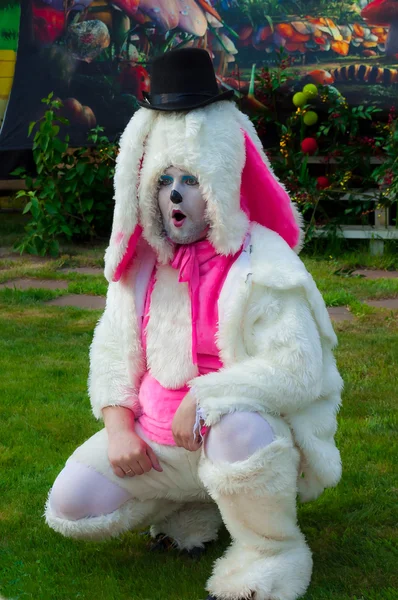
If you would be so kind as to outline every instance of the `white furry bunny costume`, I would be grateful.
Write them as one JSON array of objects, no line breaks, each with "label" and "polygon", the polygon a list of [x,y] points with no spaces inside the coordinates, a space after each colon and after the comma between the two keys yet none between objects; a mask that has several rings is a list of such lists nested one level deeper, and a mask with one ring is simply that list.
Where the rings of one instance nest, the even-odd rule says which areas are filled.
[{"label": "white furry bunny costume", "polygon": [[[231,412],[250,411],[263,415],[271,425],[276,439],[244,460],[228,464],[210,461],[202,450],[189,453],[180,448],[152,444],[170,478],[166,485],[157,472],[119,481],[110,468],[106,451],[107,435],[103,429],[75,451],[73,457],[131,491],[135,499],[110,514],[73,521],[56,517],[48,504],[46,514],[48,525],[67,536],[96,539],[112,536],[151,523],[153,535],[160,531],[172,536],[180,548],[190,548],[216,538],[220,514],[233,540],[225,555],[216,561],[206,589],[218,599],[293,600],[303,594],[310,583],[312,556],[296,523],[296,493],[302,501],[315,500],[325,488],[336,485],[341,475],[340,456],[334,442],[342,382],[331,351],[337,341],[322,298],[312,278],[296,254],[301,242],[300,220],[282,185],[275,179],[252,123],[230,101],[221,101],[186,112],[163,112],[141,108],[133,117],[122,136],[115,177],[115,210],[111,240],[105,256],[105,273],[109,283],[106,308],[96,328],[91,349],[89,390],[94,415],[100,419],[102,407],[122,405],[139,414],[138,389],[147,364],[163,386],[174,389],[188,382],[206,425],[210,428]],[[163,235],[157,212],[157,187],[160,174],[172,164],[197,176],[205,198],[210,222],[209,240],[221,256],[243,250],[229,271],[218,302],[219,319],[217,343],[224,367],[220,371],[199,376],[191,355],[191,326],[188,291],[168,264],[173,248]],[[147,357],[142,350],[140,330],[146,291],[155,262],[163,285],[151,307],[151,319],[156,326],[148,334]],[[180,314],[179,327],[174,328],[176,305]]]}]

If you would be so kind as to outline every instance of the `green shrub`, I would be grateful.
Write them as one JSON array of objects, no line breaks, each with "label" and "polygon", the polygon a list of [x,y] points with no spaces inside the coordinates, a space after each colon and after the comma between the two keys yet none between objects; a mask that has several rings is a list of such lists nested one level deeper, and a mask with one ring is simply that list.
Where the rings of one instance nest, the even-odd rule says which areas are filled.
[{"label": "green shrub", "polygon": [[[274,68],[265,67],[259,70],[256,75],[253,67],[249,94],[251,118],[266,148],[276,175],[285,185],[304,217],[307,242],[313,240],[318,228],[323,228],[329,240],[336,238],[342,224],[367,225],[372,223],[372,214],[376,208],[378,212],[391,208],[392,221],[398,226],[395,214],[398,195],[398,120],[393,108],[390,113],[388,123],[379,120],[381,110],[374,106],[351,106],[333,85],[308,85],[306,80],[295,68],[291,57],[281,48]],[[315,120],[308,123],[305,116],[311,113]],[[304,92],[306,84],[313,90],[312,94]],[[364,196],[363,191],[372,192]]]},{"label": "green shrub", "polygon": [[53,100],[51,94],[41,101],[49,107],[42,118],[29,124],[29,136],[35,130],[33,146],[33,155],[36,166],[37,175],[34,179],[22,167],[12,172],[26,181],[26,189],[18,192],[17,197],[26,197],[27,202],[23,213],[30,213],[31,217],[25,229],[25,236],[15,247],[17,251],[41,255],[49,254],[55,257],[59,251],[59,240],[85,242],[109,234],[113,209],[113,178],[117,149],[103,133],[103,128],[98,126],[90,130],[87,137],[88,146],[79,148],[69,148],[69,135],[61,139],[60,128],[69,124],[68,120],[61,116],[62,103],[58,100]]}]

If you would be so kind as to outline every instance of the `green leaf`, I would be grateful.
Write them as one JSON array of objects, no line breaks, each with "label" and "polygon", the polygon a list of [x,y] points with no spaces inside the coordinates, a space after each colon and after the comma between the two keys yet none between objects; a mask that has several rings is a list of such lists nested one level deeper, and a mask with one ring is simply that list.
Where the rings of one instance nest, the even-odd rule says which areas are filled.
[{"label": "green leaf", "polygon": [[57,257],[59,253],[59,245],[58,241],[53,239],[49,244],[48,247],[49,254],[53,257]]},{"label": "green leaf", "polygon": [[29,125],[28,132],[28,137],[30,136],[32,132],[35,125],[36,125],[36,121],[32,121]]},{"label": "green leaf", "polygon": [[94,202],[93,198],[86,198],[82,203],[83,208],[85,211],[89,211],[92,209]]},{"label": "green leaf", "polygon": [[60,228],[62,232],[66,234],[68,236],[72,236],[72,232],[70,228],[65,224],[62,224]]},{"label": "green leaf", "polygon": [[68,147],[66,143],[61,141],[60,139],[56,137],[52,140],[52,144],[55,150],[61,153],[61,154],[65,153]]},{"label": "green leaf", "polygon": [[274,32],[274,24],[272,19],[273,18],[266,14],[264,16],[270,27],[272,32]]},{"label": "green leaf", "polygon": [[53,225],[49,227],[48,232],[48,233],[52,235],[58,231],[58,223],[54,223]]},{"label": "green leaf", "polygon": [[83,180],[86,185],[89,186],[92,184],[95,176],[95,174],[93,170],[90,170],[83,174]]},{"label": "green leaf", "polygon": [[34,218],[37,219],[39,215],[39,203],[37,198],[33,197],[32,196],[31,207],[31,212]]},{"label": "green leaf", "polygon": [[87,167],[86,163],[78,162],[76,166],[76,172],[80,175],[82,175],[85,171]]},{"label": "green leaf", "polygon": [[11,172],[11,175],[18,176],[20,176],[24,174],[25,173],[25,169],[23,167],[19,167],[17,168]]},{"label": "green leaf", "polygon": [[48,202],[43,206],[45,206],[45,210],[46,210],[48,214],[53,215],[57,215],[59,211],[58,207]]},{"label": "green leaf", "polygon": [[49,136],[47,135],[43,135],[42,138],[42,151],[45,152],[47,151],[49,143]]},{"label": "green leaf", "polygon": [[22,214],[25,214],[30,211],[32,204],[32,202],[28,202],[25,207]]}]

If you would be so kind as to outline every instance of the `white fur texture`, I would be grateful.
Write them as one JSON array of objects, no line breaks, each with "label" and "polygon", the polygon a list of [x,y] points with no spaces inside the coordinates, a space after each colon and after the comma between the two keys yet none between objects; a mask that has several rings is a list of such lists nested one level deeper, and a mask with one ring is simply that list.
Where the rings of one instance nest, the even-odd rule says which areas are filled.
[{"label": "white fur texture", "polygon": [[158,380],[163,386],[169,389],[177,389],[185,385],[187,381],[198,374],[197,366],[192,363],[192,325],[190,300],[188,290],[188,283],[178,283],[179,271],[169,266],[161,266],[157,269],[155,284],[151,298],[150,317],[147,328],[147,364],[154,378]]},{"label": "white fur texture", "polygon": [[202,192],[207,204],[207,212],[211,225],[209,238],[219,253],[228,254],[236,252],[241,245],[248,226],[247,216],[240,210],[240,182],[245,160],[244,138],[236,121],[237,110],[231,102],[219,102],[208,107],[184,113],[166,113],[159,118],[148,139],[139,188],[139,206],[140,218],[147,241],[156,249],[161,261],[166,262],[170,256],[168,244],[161,236],[161,222],[158,217],[157,200],[158,179],[162,172],[170,166],[175,166],[196,175],[200,182]]},{"label": "white fur texture", "polygon": [[183,504],[182,508],[151,527],[151,534],[153,538],[160,533],[164,533],[174,540],[175,546],[179,549],[183,549],[190,550],[196,547],[204,547],[204,544],[217,539],[218,535],[218,531],[222,523],[222,519],[217,506],[215,503],[191,503]]},{"label": "white fur texture", "polygon": [[223,414],[237,410],[265,411],[272,415],[281,415],[290,426],[302,455],[304,478],[300,478],[299,492],[302,501],[316,498],[323,488],[336,485],[341,476],[340,456],[334,442],[336,427],[336,414],[339,408],[342,383],[331,351],[337,340],[322,298],[311,277],[300,260],[281,238],[275,233],[255,225],[252,232],[251,242],[246,251],[246,258],[242,257],[232,268],[224,286],[234,291],[228,298],[222,293],[220,310],[219,345],[225,367],[219,371],[195,378],[190,385],[208,425],[217,422]]},{"label": "white fur texture", "polygon": [[[248,249],[234,264],[228,276],[219,300],[219,319],[218,344],[225,367],[221,371],[192,379],[191,385],[208,425],[218,421],[223,414],[236,410],[263,411],[270,414],[281,415],[291,428],[301,455],[304,477],[298,481],[301,500],[316,498],[325,487],[336,485],[341,473],[340,457],[333,438],[336,428],[336,414],[339,408],[342,383],[332,352],[337,341],[322,297],[300,259],[276,233],[255,224]],[[136,272],[133,268],[120,283],[109,285],[107,307],[95,334],[91,350],[90,395],[94,414],[100,418],[102,407],[108,404],[129,404],[134,409],[136,390],[144,368],[135,315],[133,293]],[[174,348],[187,348],[187,340],[191,334],[191,324],[187,322],[174,335]],[[158,355],[161,368],[170,360],[161,344],[154,344],[152,351]],[[176,369],[183,369],[187,351],[171,358],[176,361]],[[159,305],[159,324],[170,308]],[[183,283],[171,282],[182,295]]]},{"label": "white fur texture", "polygon": [[146,245],[142,244],[138,249],[137,259],[132,267],[127,271],[119,282],[109,284],[106,302],[106,308],[96,327],[93,340],[90,349],[90,367],[88,384],[93,413],[97,419],[103,418],[101,411],[105,406],[120,405],[129,408],[138,416],[140,412],[140,407],[138,401],[138,394],[140,379],[145,369],[145,362],[142,349],[140,330],[137,319],[136,306],[135,282],[140,266],[142,254],[146,252]]},{"label": "white fur texture", "polygon": [[282,553],[271,553],[267,556],[263,556],[257,549],[245,547],[244,549],[239,545],[232,545],[227,551],[224,556],[215,562],[212,575],[207,582],[206,589],[219,600],[240,600],[244,598],[251,600],[253,591],[255,591],[254,600],[295,600],[303,596],[310,583],[312,568],[312,560],[311,553],[303,537],[301,543],[299,541],[290,543]]},{"label": "white fur texture", "polygon": [[299,454],[290,441],[285,438],[277,437],[268,447],[259,449],[251,456],[243,461],[229,463],[221,462],[213,462],[207,459],[201,461],[199,467],[199,475],[212,497],[217,501],[225,494],[251,494],[260,495],[264,493],[276,494],[285,492],[287,490],[295,495],[297,473],[299,462]]},{"label": "white fur texture", "polygon": [[146,500],[144,503],[134,499],[128,501],[112,513],[95,517],[91,517],[75,520],[71,520],[58,517],[53,511],[47,498],[44,515],[47,524],[54,530],[66,537],[88,540],[95,540],[99,541],[117,537],[122,533],[133,529],[137,529],[148,525],[155,516],[161,511],[164,516],[174,510],[174,503],[169,503],[165,501],[153,500]]},{"label": "white fur texture", "polygon": [[[120,148],[117,158],[114,180],[115,196],[115,206],[110,244],[105,253],[105,277],[111,282],[116,269],[125,253],[129,239],[138,221],[138,201],[137,192],[139,180],[140,165],[145,149],[145,142],[150,131],[156,121],[157,115],[155,111],[141,109],[136,112],[126,127],[120,140]],[[123,234],[122,241],[118,241],[119,234]]]},{"label": "white fur texture", "polygon": [[[165,263],[171,258],[171,245],[162,234],[162,225],[157,204],[158,179],[164,170],[173,165],[190,172],[198,177],[207,203],[207,215],[211,224],[209,238],[219,253],[225,255],[234,253],[240,248],[249,225],[246,214],[240,209],[240,197],[241,177],[246,158],[243,130],[248,133],[259,151],[265,164],[276,179],[253,125],[250,121],[232,102],[224,101],[185,113],[160,113],[143,108],[136,112],[122,136],[115,174],[115,210],[111,240],[105,256],[105,275],[110,282],[127,247],[128,240],[138,222],[143,226],[145,238],[155,250],[161,263]],[[298,224],[302,226],[301,218],[292,202],[292,210]],[[122,242],[117,238],[123,233]]]},{"label": "white fur texture", "polygon": [[215,562],[212,575],[207,584],[208,591],[220,599],[233,600],[250,597],[253,592],[256,600],[294,600],[304,593],[309,584],[312,567],[311,554],[298,527],[296,517],[296,486],[299,455],[293,445],[291,434],[286,437],[280,436],[266,448],[259,450],[246,460],[231,464],[213,463],[206,459],[201,460],[199,470],[200,476],[210,494],[216,501],[233,541],[224,556]]}]

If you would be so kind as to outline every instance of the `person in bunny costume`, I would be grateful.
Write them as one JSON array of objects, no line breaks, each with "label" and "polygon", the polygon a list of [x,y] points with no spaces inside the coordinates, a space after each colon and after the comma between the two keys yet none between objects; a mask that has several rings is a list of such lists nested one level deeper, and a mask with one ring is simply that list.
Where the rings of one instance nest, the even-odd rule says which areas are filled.
[{"label": "person in bunny costume", "polygon": [[47,500],[45,515],[48,525],[65,536],[84,539],[103,539],[150,525],[152,536],[167,535],[179,549],[193,552],[216,538],[222,520],[231,535],[231,545],[215,563],[206,587],[209,600],[294,600],[306,592],[313,571],[311,553],[296,521],[296,495],[303,501],[315,500],[325,488],[337,485],[341,475],[340,454],[334,443],[342,384],[332,352],[337,342],[325,305],[314,281],[297,255],[302,243],[301,218],[283,186],[274,175],[251,121],[231,102],[231,92],[219,93],[211,60],[205,50],[185,49],[169,52],[153,61],[151,93],[129,122],[121,138],[115,176],[115,207],[112,234],[105,258],[105,274],[109,282],[106,308],[96,327],[90,353],[89,392],[94,416],[105,421],[105,427],[76,449],[57,478]]}]

